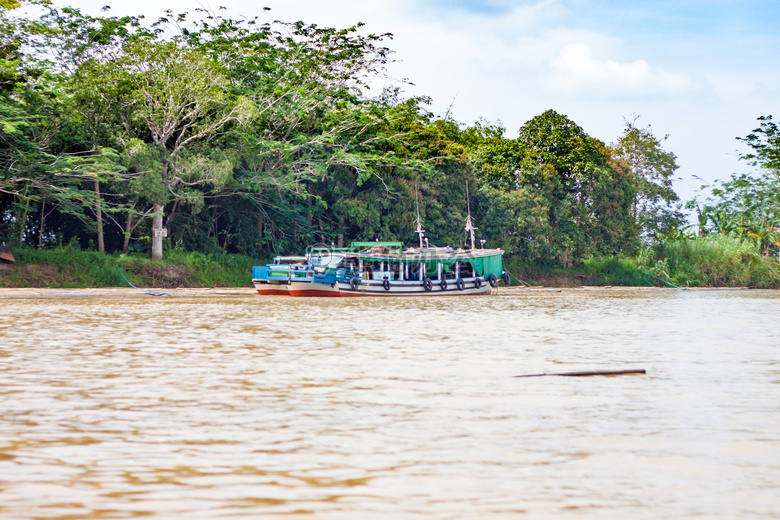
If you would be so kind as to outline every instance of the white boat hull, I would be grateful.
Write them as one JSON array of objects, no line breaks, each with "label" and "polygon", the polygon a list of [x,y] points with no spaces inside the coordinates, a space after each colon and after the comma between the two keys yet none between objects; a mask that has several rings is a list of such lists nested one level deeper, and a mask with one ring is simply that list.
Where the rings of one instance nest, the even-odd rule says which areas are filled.
[{"label": "white boat hull", "polygon": [[297,283],[295,288],[291,287],[289,291],[290,296],[309,297],[347,297],[370,296],[384,297],[393,296],[416,296],[421,297],[432,296],[489,295],[493,289],[488,282],[481,281],[479,288],[475,279],[464,279],[462,290],[458,288],[454,280],[448,283],[444,290],[439,283],[433,282],[430,291],[426,290],[422,283],[417,281],[401,281],[389,282],[389,287],[386,289],[382,281],[368,281],[364,280],[354,288],[347,282],[337,282],[333,284],[324,284],[312,282],[307,284]]},{"label": "white boat hull", "polygon": [[253,279],[253,283],[259,295],[282,296],[287,296],[291,295],[291,291],[301,290],[311,285],[313,283],[309,281],[295,281],[283,283],[271,282],[264,280]]}]

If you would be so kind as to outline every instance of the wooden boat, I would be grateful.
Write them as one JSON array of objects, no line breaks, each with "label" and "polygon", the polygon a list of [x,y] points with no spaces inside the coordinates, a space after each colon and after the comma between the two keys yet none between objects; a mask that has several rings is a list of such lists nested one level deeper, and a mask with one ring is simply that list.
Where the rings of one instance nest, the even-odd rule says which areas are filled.
[{"label": "wooden boat", "polygon": [[253,283],[259,295],[280,296],[285,296],[289,294],[290,288],[300,284],[306,284],[313,281],[314,272],[306,256],[281,256],[274,258],[273,263],[263,266],[254,266],[252,274]]},{"label": "wooden boat", "polygon": [[341,260],[334,266],[321,266],[316,263],[316,257],[312,258],[314,274],[312,283],[296,285],[289,290],[290,296],[324,296],[331,297],[354,296],[425,296],[489,294],[501,279],[508,284],[509,277],[502,267],[502,249],[459,249],[432,247],[414,248],[403,250],[398,243],[356,243],[351,246],[357,251],[331,253],[331,256],[340,256]]},{"label": "wooden boat", "polygon": [[0,260],[6,261],[9,262],[14,263],[15,261],[14,257],[11,251],[7,246],[1,245],[0,246]]},{"label": "wooden boat", "polygon": [[253,282],[259,294],[272,295],[340,297],[345,296],[424,296],[489,294],[501,280],[509,284],[509,276],[502,266],[503,249],[474,248],[474,228],[469,217],[465,227],[471,238],[471,248],[430,247],[418,217],[419,247],[404,249],[401,242],[353,242],[349,248],[314,248],[304,257],[279,257],[271,264],[253,268]]}]

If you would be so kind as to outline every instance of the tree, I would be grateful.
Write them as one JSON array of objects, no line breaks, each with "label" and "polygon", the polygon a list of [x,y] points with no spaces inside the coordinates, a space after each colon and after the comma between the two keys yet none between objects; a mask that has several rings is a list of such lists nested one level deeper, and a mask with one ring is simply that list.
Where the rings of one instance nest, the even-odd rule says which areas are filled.
[{"label": "tree", "polygon": [[736,137],[740,141],[746,143],[752,150],[746,153],[741,153],[739,158],[758,170],[752,174],[744,173],[731,175],[730,180],[719,182],[712,190],[712,198],[698,210],[704,219],[712,223],[712,229],[707,228],[704,232],[727,233],[737,233],[757,240],[763,253],[766,253],[780,242],[780,133],[771,116],[762,116],[758,118],[760,125],[744,138]]},{"label": "tree", "polygon": [[772,122],[772,116],[759,116],[760,126],[752,131],[749,135],[744,138],[736,138],[740,141],[744,142],[754,150],[746,154],[740,154],[740,159],[745,161],[755,167],[759,168],[761,172],[777,179],[780,178],[780,132],[776,123]]},{"label": "tree", "polygon": [[538,193],[527,189],[518,189],[506,191],[484,184],[476,194],[473,209],[480,233],[489,241],[490,246],[504,249],[510,256],[526,265],[542,262],[554,256],[549,238],[552,234],[548,218],[549,210],[547,206],[548,200]]},{"label": "tree", "polygon": [[526,147],[528,156],[519,176],[519,185],[542,192],[548,200],[549,221],[552,231],[551,241],[559,264],[569,266],[589,256],[629,251],[636,247],[636,238],[630,218],[630,206],[634,193],[629,177],[617,167],[608,148],[600,141],[587,135],[582,128],[567,117],[552,110],[548,111],[530,120],[520,129],[518,141]]},{"label": "tree", "polygon": [[[53,237],[49,229],[57,229],[57,223],[67,223],[67,234],[78,235],[85,229],[97,230],[98,248],[103,244],[102,222],[104,214],[109,215],[117,209],[116,205],[105,206],[99,184],[113,178],[122,170],[117,152],[118,142],[106,137],[115,133],[99,121],[110,119],[112,107],[100,106],[87,111],[80,98],[94,90],[72,73],[81,64],[117,46],[118,39],[109,36],[121,33],[130,20],[96,19],[82,15],[77,9],[64,8],[51,11],[38,20],[15,19],[3,26],[3,42],[0,60],[4,71],[0,97],[0,109],[4,123],[0,132],[0,191],[12,200],[15,210],[12,219],[18,232],[17,242],[35,238],[27,220],[35,215],[34,208],[39,207],[37,236],[39,246],[44,244],[44,225],[47,218],[56,225],[47,227],[47,241]],[[47,5],[45,1],[29,2]]]},{"label": "tree", "polygon": [[[244,122],[253,115],[252,105],[244,98],[229,96],[227,80],[216,65],[197,52],[186,48],[176,41],[158,42],[143,40],[125,45],[118,60],[90,65],[90,77],[99,91],[105,96],[106,105],[124,114],[123,121],[127,136],[144,138],[148,134],[149,143],[137,138],[136,143],[137,152],[148,155],[142,148],[150,147],[155,158],[152,174],[158,183],[144,186],[151,189],[146,195],[153,208],[152,241],[152,259],[162,259],[163,223],[165,205],[170,199],[187,198],[198,201],[198,194],[187,189],[194,186],[212,185],[220,188],[232,174],[232,164],[228,158],[213,158],[196,147],[200,142],[212,139],[231,122]],[[126,85],[125,91],[117,91],[116,85]]]},{"label": "tree", "polygon": [[636,194],[632,210],[633,219],[640,233],[645,236],[654,237],[667,230],[677,228],[685,218],[677,208],[679,198],[673,189],[673,176],[678,167],[675,154],[663,149],[663,142],[669,138],[668,134],[660,139],[654,136],[651,127],[641,128],[637,126],[638,115],[630,121],[626,120],[626,127],[623,133],[611,147],[614,157],[625,164],[632,179]]},{"label": "tree", "polygon": [[56,199],[66,201],[73,187],[69,180],[53,178],[52,165],[56,159],[52,144],[58,131],[60,105],[57,94],[61,84],[61,78],[47,70],[46,63],[32,58],[24,54],[23,50],[30,41],[30,35],[21,21],[6,16],[4,10],[0,9],[0,86],[0,192],[5,208],[2,217],[6,222],[3,228],[3,239],[19,245],[24,240],[29,215],[41,201]]},{"label": "tree", "polygon": [[[387,104],[382,100],[370,100],[363,97],[371,78],[381,75],[390,51],[380,44],[388,35],[358,35],[358,26],[340,30],[301,23],[262,23],[258,20],[235,20],[214,16],[186,24],[187,16],[179,15],[176,19],[188,44],[220,64],[235,93],[253,101],[258,116],[239,132],[232,132],[221,142],[237,153],[236,170],[229,191],[252,202],[259,247],[268,244],[270,234],[284,248],[305,246],[301,242],[317,236],[344,235],[343,225],[337,217],[335,224],[324,216],[327,204],[318,190],[334,177],[344,179],[353,174],[359,187],[372,178],[376,180],[392,165],[401,165],[381,143],[388,138],[376,131],[386,122]],[[306,208],[283,207],[290,204]]]}]

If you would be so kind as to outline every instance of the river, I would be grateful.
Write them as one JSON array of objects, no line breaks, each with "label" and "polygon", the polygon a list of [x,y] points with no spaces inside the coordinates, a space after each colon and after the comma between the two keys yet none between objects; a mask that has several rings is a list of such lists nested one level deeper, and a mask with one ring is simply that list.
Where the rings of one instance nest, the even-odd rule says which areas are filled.
[{"label": "river", "polygon": [[[663,518],[686,519],[778,518],[780,494],[780,291],[654,291],[606,292],[505,292],[485,297],[305,299],[278,297],[148,297],[12,298],[0,300],[0,519],[152,518],[417,519],[598,518]],[[526,374],[645,368],[645,375],[514,378]]]}]

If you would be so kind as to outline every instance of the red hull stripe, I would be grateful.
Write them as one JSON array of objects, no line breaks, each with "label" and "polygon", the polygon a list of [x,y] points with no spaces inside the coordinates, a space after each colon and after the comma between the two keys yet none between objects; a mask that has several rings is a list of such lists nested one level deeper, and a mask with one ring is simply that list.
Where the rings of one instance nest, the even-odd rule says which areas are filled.
[{"label": "red hull stripe", "polygon": [[330,291],[326,290],[306,289],[308,290],[291,290],[288,295],[295,297],[342,297],[365,296],[370,296],[372,294],[356,293],[334,290]]},{"label": "red hull stripe", "polygon": [[398,297],[420,295],[436,296],[441,295],[456,296],[460,295],[465,296],[470,296],[489,295],[491,291],[487,290],[477,293],[464,293],[460,291],[451,291],[430,293],[426,291],[381,293],[377,292],[356,292],[345,290],[328,290],[307,289],[303,290],[290,290],[288,294],[292,297]]},{"label": "red hull stripe", "polygon": [[261,289],[257,289],[258,294],[261,295],[288,295],[291,293],[287,290],[273,290]]}]

